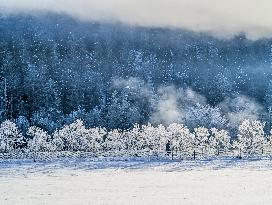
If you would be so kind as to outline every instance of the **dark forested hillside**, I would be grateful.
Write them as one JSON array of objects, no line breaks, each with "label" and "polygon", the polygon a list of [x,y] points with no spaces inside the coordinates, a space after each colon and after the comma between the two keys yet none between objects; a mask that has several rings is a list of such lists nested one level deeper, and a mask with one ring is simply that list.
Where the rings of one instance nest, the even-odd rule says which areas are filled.
[{"label": "dark forested hillside", "polygon": [[232,39],[222,40],[203,34],[192,33],[187,31],[156,28],[131,27],[122,25],[80,22],[65,16],[53,15],[29,16],[7,16],[1,15],[0,20],[0,83],[1,121],[7,119],[13,119],[22,129],[26,129],[29,125],[37,125],[51,132],[56,128],[80,118],[84,120],[88,127],[101,126],[109,128],[129,128],[135,123],[144,124],[148,122],[160,123],[183,122],[190,127],[201,126],[214,127],[230,126],[236,116],[259,118],[264,115],[265,111],[272,103],[272,81],[270,82],[272,71],[272,40],[266,39],[255,41],[247,40],[243,34]]}]

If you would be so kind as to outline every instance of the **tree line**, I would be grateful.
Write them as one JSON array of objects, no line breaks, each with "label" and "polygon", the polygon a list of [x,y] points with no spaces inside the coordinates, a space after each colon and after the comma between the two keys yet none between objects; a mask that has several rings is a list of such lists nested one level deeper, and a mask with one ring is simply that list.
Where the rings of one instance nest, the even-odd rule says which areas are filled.
[{"label": "tree line", "polygon": [[270,156],[272,153],[272,134],[265,136],[264,129],[264,122],[245,120],[239,125],[237,138],[232,139],[227,131],[223,129],[199,127],[195,128],[191,131],[184,124],[173,123],[166,127],[162,125],[154,126],[150,124],[140,126],[136,123],[131,129],[125,130],[116,129],[110,130],[101,127],[91,128],[86,128],[81,120],[77,120],[70,124],[56,130],[51,134],[38,127],[34,126],[29,127],[25,135],[23,135],[14,122],[7,120],[0,124],[0,153],[30,153],[34,155],[38,153],[56,153],[65,151],[68,152],[87,152],[92,154],[97,157],[101,156],[118,157],[163,157],[171,155],[177,156],[181,159],[187,159],[211,157],[255,157]]}]

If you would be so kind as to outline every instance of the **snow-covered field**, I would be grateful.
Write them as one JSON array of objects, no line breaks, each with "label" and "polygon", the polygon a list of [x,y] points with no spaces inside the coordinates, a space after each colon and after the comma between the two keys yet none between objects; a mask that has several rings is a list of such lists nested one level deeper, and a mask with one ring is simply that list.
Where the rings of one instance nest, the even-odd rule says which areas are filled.
[{"label": "snow-covered field", "polygon": [[52,162],[42,162],[34,163],[30,161],[20,161],[16,160],[10,161],[0,161],[0,205],[85,205],[108,204],[129,205],[137,204],[141,205],[146,204],[159,204],[180,205],[193,204],[202,205],[225,204],[268,205],[272,204],[272,161],[268,160],[235,160],[212,160],[173,162],[171,161],[145,161],[141,160],[127,161],[91,160],[63,160]]}]

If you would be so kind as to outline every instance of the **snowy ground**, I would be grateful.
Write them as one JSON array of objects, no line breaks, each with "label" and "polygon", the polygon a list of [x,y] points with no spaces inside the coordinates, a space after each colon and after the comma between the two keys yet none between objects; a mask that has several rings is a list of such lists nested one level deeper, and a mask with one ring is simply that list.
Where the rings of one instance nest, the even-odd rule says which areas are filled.
[{"label": "snowy ground", "polygon": [[123,205],[163,204],[180,205],[193,204],[202,205],[225,204],[268,205],[272,204],[272,161],[268,160],[257,160],[253,161],[243,160],[216,160],[175,162],[165,161],[146,161],[136,160],[132,162],[125,161],[85,160],[66,160],[52,162],[48,163],[44,162],[33,163],[30,161],[0,161],[0,205],[7,205],[98,205],[114,204]]}]

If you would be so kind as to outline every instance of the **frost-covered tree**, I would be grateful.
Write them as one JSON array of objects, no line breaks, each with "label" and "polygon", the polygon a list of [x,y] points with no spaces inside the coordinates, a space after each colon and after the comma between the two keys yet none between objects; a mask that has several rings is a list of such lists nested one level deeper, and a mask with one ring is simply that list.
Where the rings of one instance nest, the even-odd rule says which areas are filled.
[{"label": "frost-covered tree", "polygon": [[138,156],[140,151],[142,147],[141,144],[143,143],[142,140],[143,139],[139,140],[139,136],[141,136],[141,129],[139,125],[138,124],[134,124],[133,128],[132,128],[129,130],[125,131],[124,135],[124,139],[126,144],[127,154],[130,155],[134,156]]},{"label": "frost-covered tree", "polygon": [[155,127],[154,127],[150,124],[146,125],[141,126],[141,130],[140,134],[138,138],[138,145],[142,156],[146,156],[157,155],[159,151],[160,147],[161,148],[159,135],[157,135],[157,132]]},{"label": "frost-covered tree", "polygon": [[205,153],[206,154],[207,154],[210,148],[209,142],[209,138],[210,134],[208,129],[204,127],[199,127],[194,129],[194,134],[193,138],[194,148],[196,153],[200,153],[203,157]]},{"label": "frost-covered tree", "polygon": [[45,131],[38,127],[34,126],[33,126],[29,128],[26,134],[31,138],[28,142],[28,147],[29,151],[33,154],[33,159],[35,163],[36,160],[38,151],[39,152],[48,152],[56,150],[51,141],[51,138],[49,134]]},{"label": "frost-covered tree", "polygon": [[169,139],[169,133],[166,128],[166,127],[161,124],[156,127],[156,131],[157,135],[160,140],[160,144],[161,142],[160,146],[164,146],[159,149],[163,152],[167,151],[166,150],[166,145]]},{"label": "frost-covered tree", "polygon": [[[149,156],[153,150],[153,146],[157,143],[155,139],[155,134],[156,136],[155,129],[151,124],[148,124],[148,125],[140,127],[140,129],[138,130],[139,127],[139,125],[136,125],[132,131],[133,134],[131,136],[135,135],[137,132],[138,131],[139,131],[139,133],[134,137],[136,137],[135,139],[134,150],[137,152],[136,155],[143,156]],[[153,143],[152,141],[153,139]]]},{"label": "frost-covered tree", "polygon": [[168,126],[167,129],[168,132],[170,137],[170,141],[172,146],[173,151],[179,152],[179,153],[181,157],[184,156],[184,157],[191,156],[193,153],[194,144],[193,141],[194,138],[193,135],[187,127],[181,124],[173,123]]},{"label": "frost-covered tree", "polygon": [[60,132],[59,134],[59,130],[56,130],[52,135],[52,145],[54,149],[54,151],[59,152],[59,151],[63,151],[67,150],[67,147],[65,142],[61,134]]},{"label": "frost-covered tree", "polygon": [[216,155],[218,156],[221,154],[227,154],[231,147],[231,140],[230,142],[231,137],[230,137],[228,132],[225,130],[219,130],[215,128],[212,128],[211,131],[211,135],[209,139],[210,149],[212,155]]},{"label": "frost-covered tree", "polygon": [[242,155],[250,155],[263,154],[265,148],[267,143],[267,140],[264,133],[264,126],[265,124],[259,121],[253,120],[255,121],[246,120],[245,119],[239,127],[239,130],[238,137],[233,144],[234,147],[236,151],[239,155],[239,157],[242,157]]},{"label": "frost-covered tree", "polygon": [[88,143],[88,148],[87,150],[92,152],[97,155],[102,153],[104,152],[103,147],[103,142],[104,142],[106,138],[107,130],[104,128],[97,127],[95,128],[88,129],[88,133],[87,137]]},{"label": "frost-covered tree", "polygon": [[14,122],[7,120],[3,122],[2,122],[0,126],[0,151],[3,152],[10,152],[15,150],[18,145],[23,141],[23,137],[20,131]]},{"label": "frost-covered tree", "polygon": [[167,140],[167,132],[164,126],[162,125],[155,127],[149,123],[149,124],[141,126],[141,127],[137,124],[134,125],[131,129],[124,132],[124,138],[123,138],[126,144],[127,152],[127,154],[134,156],[140,156],[145,157],[154,156],[158,156],[165,152],[165,147]]},{"label": "frost-covered tree", "polygon": [[115,129],[108,132],[105,139],[103,143],[103,151],[106,152],[112,156],[120,156],[121,152],[124,152],[124,143],[122,138],[123,136],[123,132],[120,130]]},{"label": "frost-covered tree", "polygon": [[49,134],[45,131],[38,127],[34,126],[33,126],[29,128],[26,134],[31,138],[28,142],[28,147],[31,152],[44,152],[53,151],[54,149],[54,148],[51,143],[51,138]]},{"label": "frost-covered tree", "polygon": [[165,144],[163,137],[164,137],[161,132],[164,132],[166,130],[162,127],[156,127],[152,126],[149,122],[149,124],[145,125],[142,126],[140,135],[138,140],[141,151],[145,154],[143,155],[152,156],[158,156],[164,150]]}]

